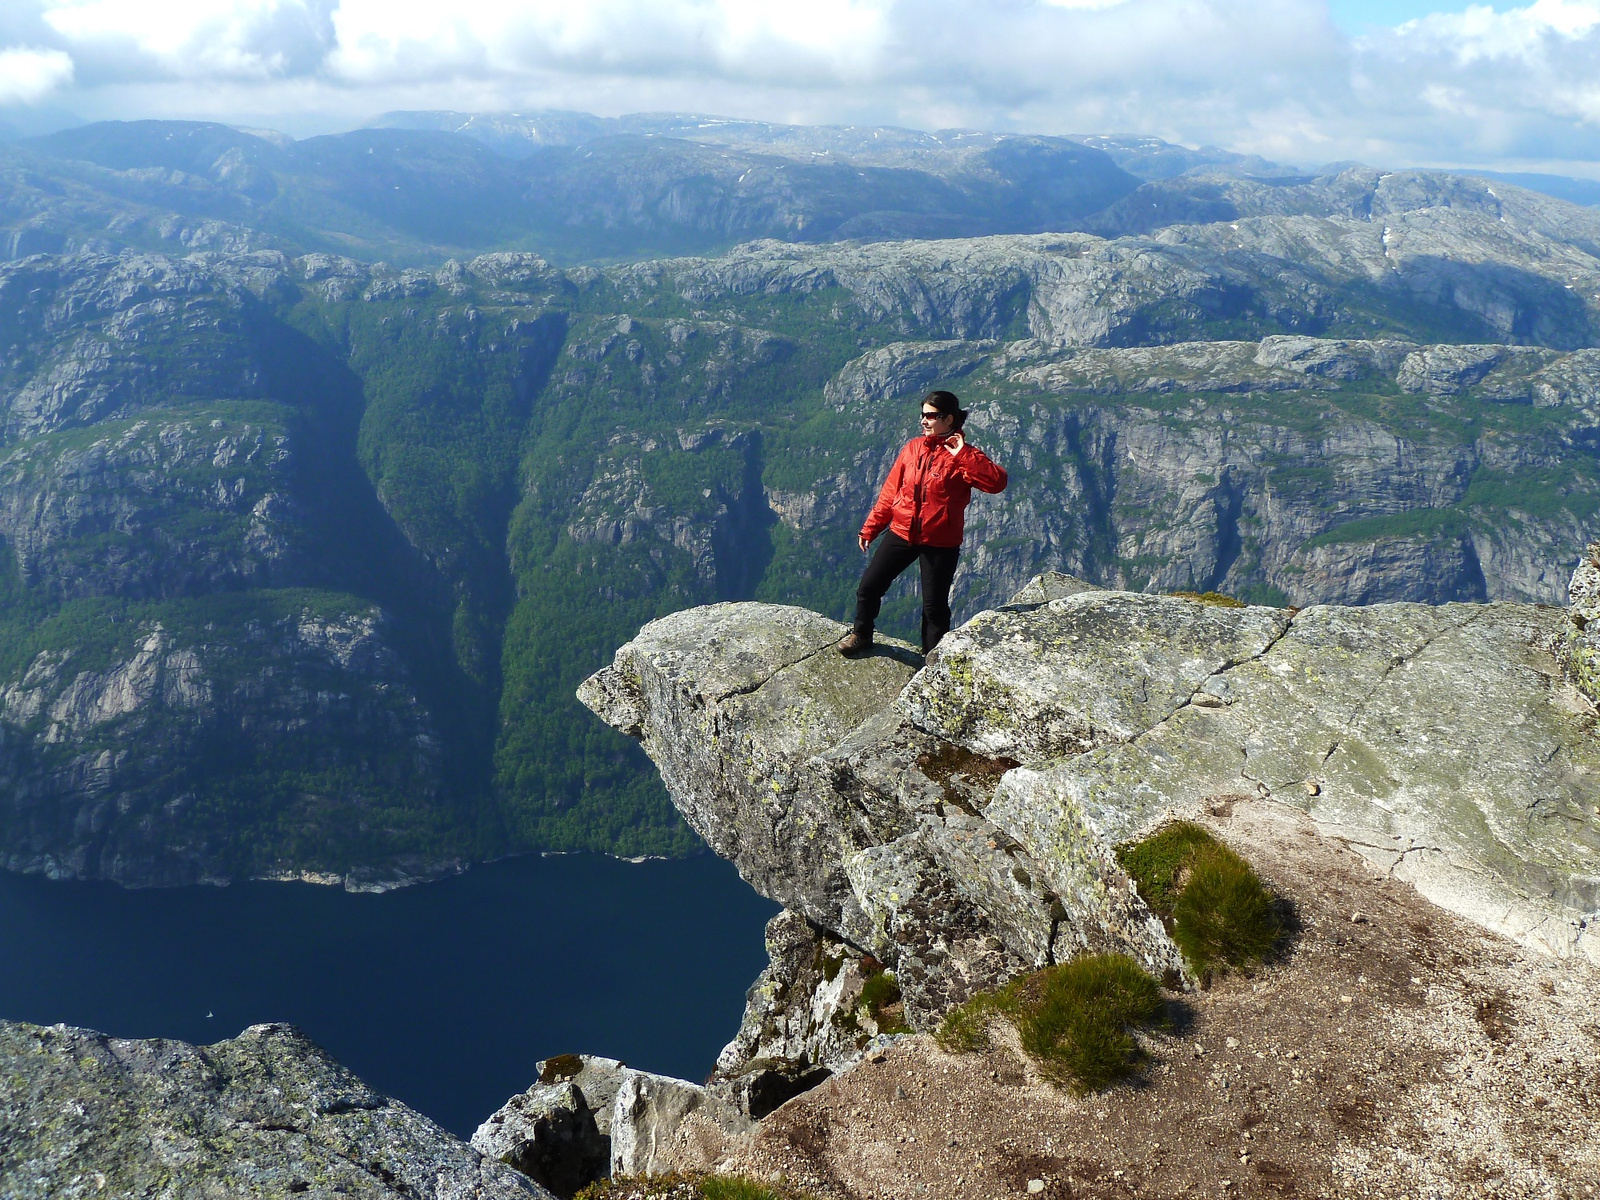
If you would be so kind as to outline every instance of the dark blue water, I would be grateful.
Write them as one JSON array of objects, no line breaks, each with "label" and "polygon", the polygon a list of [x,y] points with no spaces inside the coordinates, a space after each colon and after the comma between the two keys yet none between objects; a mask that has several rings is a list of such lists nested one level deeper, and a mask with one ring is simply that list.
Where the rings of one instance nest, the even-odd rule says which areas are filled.
[{"label": "dark blue water", "polygon": [[515,859],[475,869],[461,876],[380,895],[355,895],[317,885],[272,883],[130,891],[104,884],[64,883],[0,872],[0,1017],[46,1024],[60,1022],[133,1038],[163,1036],[202,1044],[234,1036],[253,1022],[290,1021],[364,1079],[463,1136],[532,1080],[536,1060],[567,1051],[603,1054],[644,1069],[702,1079],[738,1026],[745,990],[765,964],[761,927],[777,908],[746,887],[729,864],[712,857],[634,864],[584,855]]}]

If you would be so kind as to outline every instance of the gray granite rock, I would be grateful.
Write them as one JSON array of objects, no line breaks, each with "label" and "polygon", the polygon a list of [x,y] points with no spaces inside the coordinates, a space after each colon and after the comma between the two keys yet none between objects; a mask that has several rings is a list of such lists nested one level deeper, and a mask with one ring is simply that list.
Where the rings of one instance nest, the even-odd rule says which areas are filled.
[{"label": "gray granite rock", "polygon": [[712,1082],[732,1097],[742,1110],[759,1119],[789,1082],[812,1079],[817,1071],[836,1072],[854,1062],[870,1039],[880,1032],[872,1015],[858,1010],[867,973],[860,952],[792,910],[784,910],[767,923],[765,942],[769,964],[748,991],[744,1018],[737,1034],[720,1053]]},{"label": "gray granite rock", "polygon": [[202,1047],[167,1040],[124,1040],[81,1029],[0,1021],[0,1194],[11,1200],[55,1200],[99,1196],[138,1198],[340,1196],[418,1200],[486,1200],[551,1196],[529,1178],[483,1155],[400,1102],[376,1093],[288,1025],[257,1025],[233,1039]]},{"label": "gray granite rock", "polygon": [[1107,841],[1137,836],[1172,813],[1192,812],[1215,797],[1245,792],[1292,805],[1442,906],[1549,953],[1600,956],[1600,944],[1590,933],[1600,915],[1600,828],[1594,805],[1600,790],[1600,741],[1545,647],[1565,622],[1559,610],[1496,603],[1492,605],[1383,605],[1360,609],[1321,606],[1299,612],[1270,650],[1207,677],[1189,702],[1132,736],[1007,777],[996,807],[1036,815],[1052,806],[1085,816]]},{"label": "gray granite rock", "polygon": [[1101,590],[1098,586],[1059,571],[1049,571],[1036,576],[1021,588],[1011,599],[1011,606],[1038,605],[1084,592]]},{"label": "gray granite rock", "polygon": [[1087,592],[1050,602],[1032,611],[982,612],[946,638],[896,705],[915,726],[980,754],[1029,762],[1123,741],[1160,722],[1189,702],[1205,680],[1266,652],[1288,628],[1290,618],[1285,611],[1259,607],[1232,607],[1123,592]]},{"label": "gray granite rock", "polygon": [[[928,1029],[949,1007],[1018,973],[1084,946],[1125,949],[1159,973],[1184,971],[1180,955],[1107,853],[1078,862],[1073,887],[1122,898],[1075,910],[1051,887],[1051,870],[984,813],[1002,775],[1018,763],[918,726],[894,700],[915,689],[913,657],[891,646],[864,660],[845,660],[831,645],[846,627],[800,610],[756,603],[693,609],[652,623],[582,687],[579,696],[612,724],[641,738],[686,818],[749,882],[834,938],[879,959],[895,972],[908,1025]],[[1247,610],[1257,640],[1275,627],[1271,610]],[[826,1061],[836,1051],[802,1033],[798,1043]],[[779,955],[779,982],[799,978]],[[760,1056],[761,1037],[744,1037],[748,1053]],[[808,1028],[790,1012],[787,1027]],[[768,1019],[753,1010],[746,1023]],[[1217,618],[1218,629],[1240,621]]]},{"label": "gray granite rock", "polygon": [[772,965],[752,992],[744,1026],[718,1065],[726,1079],[763,1054],[835,1063],[844,1048],[819,1035],[820,1018],[844,1011],[843,986],[816,966],[842,946],[877,957],[894,971],[910,1026],[927,1030],[949,1006],[1032,967],[1088,951],[1121,950],[1174,982],[1188,977],[1183,959],[1114,860],[1115,845],[1244,794],[1290,805],[1440,905],[1552,955],[1600,958],[1600,816],[1600,745],[1593,702],[1568,682],[1555,655],[1600,593],[1594,562],[1573,581],[1574,614],[1521,604],[1318,606],[1300,612],[1077,587],[1070,579],[1036,579],[1013,605],[980,614],[950,634],[921,671],[842,659],[826,645],[841,627],[797,610],[750,604],[695,609],[649,625],[581,693],[602,717],[643,740],[684,814],[758,889],[791,909],[770,931]]},{"label": "gray granite rock", "polygon": [[734,1135],[750,1132],[754,1124],[734,1106],[705,1087],[682,1080],[640,1071],[629,1071],[624,1078],[613,1105],[611,1120],[611,1171],[613,1175],[649,1175],[711,1166],[701,1135]]},{"label": "gray granite rock", "polygon": [[1593,702],[1600,703],[1600,541],[1590,545],[1575,571],[1569,585],[1570,602],[1567,627],[1563,636],[1555,639],[1556,653],[1568,675],[1583,695]]},{"label": "gray granite rock", "polygon": [[629,1071],[620,1061],[585,1055],[562,1055],[538,1063],[539,1080],[524,1093],[517,1094],[479,1126],[472,1138],[472,1146],[487,1156],[514,1167],[563,1199],[609,1174],[611,1153],[610,1128],[614,1099]]}]

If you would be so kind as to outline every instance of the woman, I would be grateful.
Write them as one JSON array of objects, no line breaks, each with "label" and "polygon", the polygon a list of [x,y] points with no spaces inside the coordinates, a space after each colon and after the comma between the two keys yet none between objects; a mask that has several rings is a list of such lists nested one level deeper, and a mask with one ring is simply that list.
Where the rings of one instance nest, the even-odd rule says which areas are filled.
[{"label": "woman", "polygon": [[914,561],[919,562],[923,597],[922,650],[925,655],[935,647],[950,627],[949,596],[964,530],[964,516],[973,488],[997,494],[1007,487],[1007,473],[976,448],[966,443],[961,431],[967,416],[953,392],[932,391],[922,400],[921,433],[902,449],[857,539],[862,553],[881,532],[884,536],[860,580],[853,630],[837,644],[841,653],[853,657],[869,653],[882,598],[892,584]]}]

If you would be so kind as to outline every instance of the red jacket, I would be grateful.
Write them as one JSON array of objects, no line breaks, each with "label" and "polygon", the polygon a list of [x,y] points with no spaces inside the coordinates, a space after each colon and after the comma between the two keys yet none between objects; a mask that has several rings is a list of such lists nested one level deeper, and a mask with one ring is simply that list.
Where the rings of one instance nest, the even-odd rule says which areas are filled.
[{"label": "red jacket", "polygon": [[964,515],[974,487],[988,493],[1001,493],[1009,482],[1006,471],[969,443],[953,456],[945,446],[943,437],[917,436],[901,450],[880,493],[860,532],[869,541],[887,528],[911,544],[944,547],[959,547],[964,533]]}]

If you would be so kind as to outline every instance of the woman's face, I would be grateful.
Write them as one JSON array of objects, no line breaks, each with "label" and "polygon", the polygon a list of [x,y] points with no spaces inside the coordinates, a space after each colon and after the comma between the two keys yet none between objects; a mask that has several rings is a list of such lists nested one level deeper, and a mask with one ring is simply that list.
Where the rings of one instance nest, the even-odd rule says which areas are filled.
[{"label": "woman's face", "polygon": [[954,420],[953,416],[940,413],[936,410],[925,407],[922,411],[921,418],[921,430],[924,435],[933,436],[947,436],[951,431]]}]

